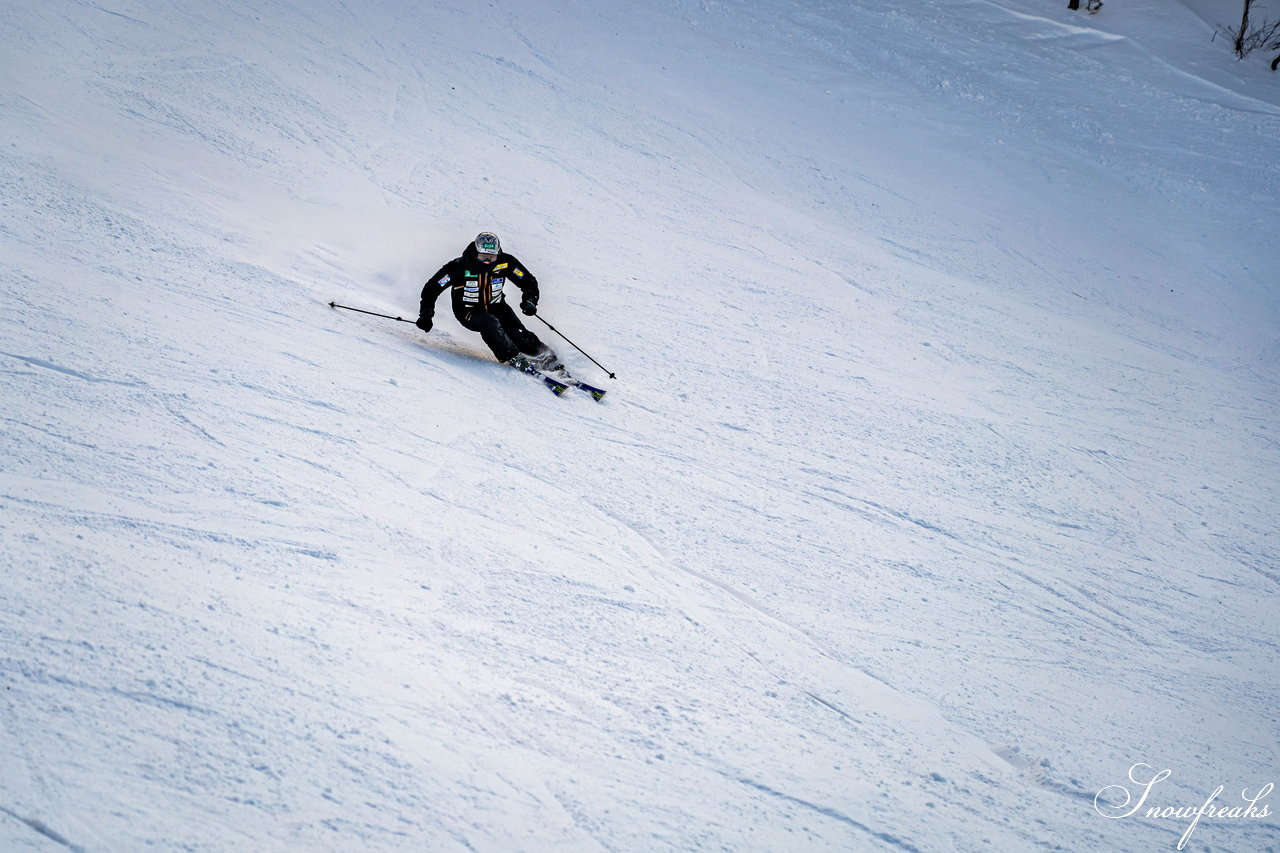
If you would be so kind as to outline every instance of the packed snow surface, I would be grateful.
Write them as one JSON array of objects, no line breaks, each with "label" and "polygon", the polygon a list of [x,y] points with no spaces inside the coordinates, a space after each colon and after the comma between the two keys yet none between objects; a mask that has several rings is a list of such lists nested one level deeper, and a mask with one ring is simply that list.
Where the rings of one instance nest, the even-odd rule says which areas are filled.
[{"label": "packed snow surface", "polygon": [[[0,63],[0,850],[575,850],[1172,851],[1194,821],[1174,808],[1238,807],[1198,819],[1185,849],[1274,850],[1280,794],[1256,795],[1280,778],[1280,292],[1280,80],[1258,56],[1237,62],[1214,27],[1235,24],[1235,2],[1111,0],[1098,15],[1067,11],[1065,0],[700,0],[284,1],[6,0]],[[440,300],[436,330],[330,308],[329,301],[414,320],[421,284],[480,230],[494,230],[542,282],[541,314],[618,377],[614,381],[534,318],[529,325],[609,397],[555,396],[500,365]]]}]

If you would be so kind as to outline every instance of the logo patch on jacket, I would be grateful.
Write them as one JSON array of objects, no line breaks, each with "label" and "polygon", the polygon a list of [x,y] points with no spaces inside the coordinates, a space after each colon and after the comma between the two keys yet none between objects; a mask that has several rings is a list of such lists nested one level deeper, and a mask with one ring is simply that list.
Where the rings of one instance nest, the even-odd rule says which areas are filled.
[{"label": "logo patch on jacket", "polygon": [[518,278],[524,278],[524,272],[517,268],[512,270],[513,275]]},{"label": "logo patch on jacket", "polygon": [[498,265],[493,268],[495,272],[500,271],[506,269],[510,264],[505,262]]}]

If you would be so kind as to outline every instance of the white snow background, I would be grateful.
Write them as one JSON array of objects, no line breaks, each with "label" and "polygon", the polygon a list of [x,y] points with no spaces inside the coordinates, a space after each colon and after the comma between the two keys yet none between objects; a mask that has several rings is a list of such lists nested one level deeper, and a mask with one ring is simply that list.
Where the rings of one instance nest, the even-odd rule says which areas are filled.
[{"label": "white snow background", "polygon": [[[1059,0],[577,0],[278,0],[6,0],[0,49],[0,850],[1172,851],[1189,820],[1102,816],[1094,797],[1140,762],[1172,774],[1151,791],[1150,806],[1230,804],[1280,778],[1280,498],[1280,77],[1258,56],[1238,63],[1214,27],[1237,21],[1235,0],[1111,0],[1093,17]],[[421,283],[482,229],[494,230],[543,282],[542,314],[618,375],[615,383],[535,320],[529,324],[609,397],[555,396],[499,364],[440,300],[437,331],[329,308],[330,300],[414,319]],[[1277,850],[1275,794],[1269,818],[1202,818],[1186,850]]]}]

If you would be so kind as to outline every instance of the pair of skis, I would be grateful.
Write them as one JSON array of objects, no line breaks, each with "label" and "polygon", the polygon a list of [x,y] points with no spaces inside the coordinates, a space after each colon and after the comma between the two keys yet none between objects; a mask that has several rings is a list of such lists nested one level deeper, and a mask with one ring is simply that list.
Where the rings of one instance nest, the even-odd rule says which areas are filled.
[{"label": "pair of skis", "polygon": [[557,396],[562,396],[571,386],[589,394],[596,402],[602,402],[606,391],[581,381],[569,375],[563,368],[552,373],[543,372],[529,363],[523,366],[516,366],[519,370],[541,380],[548,389]]}]

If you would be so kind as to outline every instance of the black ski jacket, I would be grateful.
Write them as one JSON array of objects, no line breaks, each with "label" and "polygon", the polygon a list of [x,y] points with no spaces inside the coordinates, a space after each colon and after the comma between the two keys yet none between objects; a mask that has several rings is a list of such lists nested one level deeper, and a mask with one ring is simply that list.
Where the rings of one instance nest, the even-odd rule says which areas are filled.
[{"label": "black ski jacket", "polygon": [[433,319],[437,299],[446,288],[452,288],[452,305],[455,316],[462,320],[470,312],[490,312],[496,306],[504,302],[504,285],[514,283],[522,293],[522,298],[537,303],[539,296],[537,280],[513,255],[500,252],[494,264],[483,264],[478,259],[474,243],[469,243],[461,256],[447,263],[426,282],[421,294],[420,319]]}]

